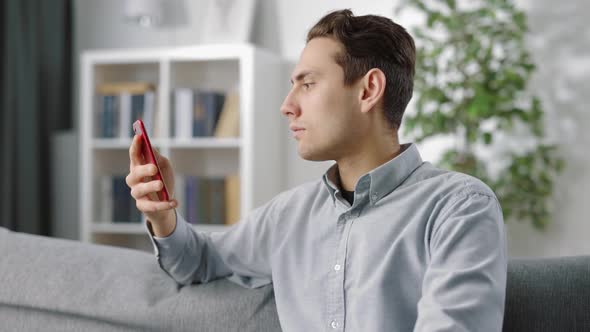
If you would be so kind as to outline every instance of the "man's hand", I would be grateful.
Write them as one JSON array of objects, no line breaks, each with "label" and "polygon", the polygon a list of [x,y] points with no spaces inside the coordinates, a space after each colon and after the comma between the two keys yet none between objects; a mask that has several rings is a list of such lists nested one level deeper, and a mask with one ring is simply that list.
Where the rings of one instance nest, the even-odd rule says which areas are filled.
[{"label": "man's hand", "polygon": [[[144,214],[153,227],[152,228],[156,236],[161,237],[165,237],[171,234],[174,230],[176,223],[176,218],[173,209],[179,204],[174,198],[169,201],[159,201],[157,194],[158,191],[162,190],[164,184],[159,180],[148,180],[157,173],[157,169],[156,165],[144,162],[140,152],[142,142],[139,135],[135,135],[129,150],[130,164],[130,171],[126,178],[126,183],[131,189],[131,195],[136,201],[137,208]],[[171,164],[168,159],[160,155],[158,151],[154,150],[154,154],[160,167],[161,174],[167,186],[169,193],[172,197],[174,190],[174,176]]]}]

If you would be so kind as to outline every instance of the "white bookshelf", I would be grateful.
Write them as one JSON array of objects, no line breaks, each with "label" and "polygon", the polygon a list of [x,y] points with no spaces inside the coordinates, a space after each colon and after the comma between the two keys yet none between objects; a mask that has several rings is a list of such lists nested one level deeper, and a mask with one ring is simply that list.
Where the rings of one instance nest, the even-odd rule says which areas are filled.
[{"label": "white bookshelf", "polygon": [[[145,81],[153,83],[156,88],[156,122],[159,127],[156,133],[150,133],[152,144],[172,162],[176,175],[218,176],[240,174],[240,212],[241,216],[270,199],[282,189],[282,163],[275,157],[281,154],[281,135],[286,128],[280,118],[279,109],[284,92],[284,77],[280,57],[247,44],[227,44],[153,49],[87,51],[82,54],[80,61],[80,118],[80,202],[81,241],[152,250],[142,222],[114,222],[100,217],[101,197],[96,184],[98,177],[116,174],[127,175],[129,168],[128,150],[131,138],[98,138],[95,132],[96,110],[96,88],[99,84],[114,82]],[[178,87],[222,91],[238,90],[240,97],[240,136],[235,138],[206,137],[179,139],[171,136],[172,91]],[[195,229],[203,231],[223,231],[228,225],[196,224]]]}]

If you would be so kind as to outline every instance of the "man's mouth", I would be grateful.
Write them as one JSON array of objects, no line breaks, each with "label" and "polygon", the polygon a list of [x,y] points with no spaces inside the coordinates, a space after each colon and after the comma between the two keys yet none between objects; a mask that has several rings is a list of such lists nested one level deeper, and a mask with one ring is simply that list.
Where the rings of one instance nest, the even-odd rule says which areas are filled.
[{"label": "man's mouth", "polygon": [[289,127],[293,134],[293,137],[297,138],[301,136],[305,130],[305,128],[293,125]]}]

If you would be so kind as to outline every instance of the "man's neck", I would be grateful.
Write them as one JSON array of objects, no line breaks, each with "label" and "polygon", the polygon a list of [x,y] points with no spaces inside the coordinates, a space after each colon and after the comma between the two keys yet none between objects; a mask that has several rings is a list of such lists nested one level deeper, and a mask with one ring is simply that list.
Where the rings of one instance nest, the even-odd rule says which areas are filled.
[{"label": "man's neck", "polygon": [[401,149],[400,145],[396,140],[395,144],[379,148],[373,149],[373,151],[362,151],[361,153],[347,157],[337,161],[340,186],[342,190],[354,191],[356,184],[361,176],[382,165],[391,160],[401,153]]}]

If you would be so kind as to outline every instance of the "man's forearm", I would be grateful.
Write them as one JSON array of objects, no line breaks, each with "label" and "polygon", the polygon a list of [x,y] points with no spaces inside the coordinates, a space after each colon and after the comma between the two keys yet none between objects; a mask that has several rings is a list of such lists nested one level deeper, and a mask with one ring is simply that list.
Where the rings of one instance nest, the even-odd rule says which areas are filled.
[{"label": "man's forearm", "polygon": [[151,227],[155,236],[163,238],[171,235],[175,229],[177,220],[176,219],[176,214],[174,210],[170,210],[166,217],[163,221],[156,222],[148,221],[151,225]]}]

